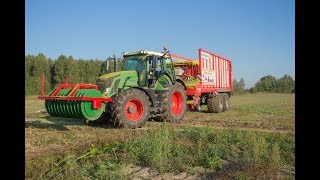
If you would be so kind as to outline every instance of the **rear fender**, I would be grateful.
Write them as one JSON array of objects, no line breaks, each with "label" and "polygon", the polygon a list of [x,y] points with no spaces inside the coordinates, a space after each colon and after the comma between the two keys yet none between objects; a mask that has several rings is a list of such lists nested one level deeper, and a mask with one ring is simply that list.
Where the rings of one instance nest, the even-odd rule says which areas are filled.
[{"label": "rear fender", "polygon": [[177,82],[181,83],[184,87],[185,91],[186,90],[186,86],[184,82],[181,78],[177,78],[176,81]]}]

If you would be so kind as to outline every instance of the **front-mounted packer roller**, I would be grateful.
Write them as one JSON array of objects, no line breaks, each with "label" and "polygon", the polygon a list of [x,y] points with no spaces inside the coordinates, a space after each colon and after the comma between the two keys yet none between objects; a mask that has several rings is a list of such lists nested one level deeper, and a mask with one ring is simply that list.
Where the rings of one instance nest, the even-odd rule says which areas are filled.
[{"label": "front-mounted packer roller", "polygon": [[42,77],[42,94],[37,99],[45,100],[45,107],[47,111],[50,116],[57,117],[74,118],[87,120],[92,121],[99,119],[105,110],[105,103],[112,102],[112,98],[104,97],[99,90],[97,85],[89,84],[78,84],[76,85],[68,83],[68,77],[65,84],[60,84],[56,89],[51,91],[45,96],[44,89],[44,74]]}]

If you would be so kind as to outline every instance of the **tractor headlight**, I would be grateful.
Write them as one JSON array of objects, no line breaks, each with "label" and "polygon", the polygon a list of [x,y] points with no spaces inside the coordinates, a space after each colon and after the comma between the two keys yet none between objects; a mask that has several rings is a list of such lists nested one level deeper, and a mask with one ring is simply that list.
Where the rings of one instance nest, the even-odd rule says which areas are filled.
[{"label": "tractor headlight", "polygon": [[108,93],[109,93],[110,87],[106,88],[105,92]]}]

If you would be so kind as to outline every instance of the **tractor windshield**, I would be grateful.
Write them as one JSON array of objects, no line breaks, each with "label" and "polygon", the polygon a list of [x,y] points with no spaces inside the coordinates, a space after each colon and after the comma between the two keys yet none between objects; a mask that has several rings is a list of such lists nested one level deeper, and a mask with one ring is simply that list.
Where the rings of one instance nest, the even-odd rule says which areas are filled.
[{"label": "tractor windshield", "polygon": [[122,69],[127,70],[133,70],[142,71],[140,70],[145,69],[145,65],[144,63],[141,59],[137,58],[130,58],[132,59],[127,59],[124,63],[124,68]]}]

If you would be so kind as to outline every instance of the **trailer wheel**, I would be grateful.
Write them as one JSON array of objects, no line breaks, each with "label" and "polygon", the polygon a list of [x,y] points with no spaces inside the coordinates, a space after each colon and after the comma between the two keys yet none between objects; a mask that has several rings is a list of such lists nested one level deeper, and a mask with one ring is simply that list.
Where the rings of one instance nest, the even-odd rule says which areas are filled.
[{"label": "trailer wheel", "polygon": [[224,111],[228,110],[229,106],[229,97],[228,93],[224,93],[222,94],[223,100],[223,111]]},{"label": "trailer wheel", "polygon": [[208,97],[207,102],[207,108],[209,112],[217,113],[222,112],[223,108],[223,100],[222,96],[218,95],[213,97]]},{"label": "trailer wheel", "polygon": [[124,90],[120,93],[118,95],[115,99],[112,108],[112,114],[114,118],[115,122],[115,125],[119,127],[122,126],[125,128],[131,128],[131,129],[140,127],[148,120],[150,113],[150,104],[151,104],[147,95],[142,91],[138,89],[130,88],[131,89]]},{"label": "trailer wheel", "polygon": [[163,95],[162,109],[164,112],[163,117],[160,118],[162,118],[166,121],[176,123],[180,123],[183,119],[185,115],[186,111],[186,98],[187,100],[186,92],[183,85],[181,83],[177,82],[169,87],[169,90],[164,92]]}]

